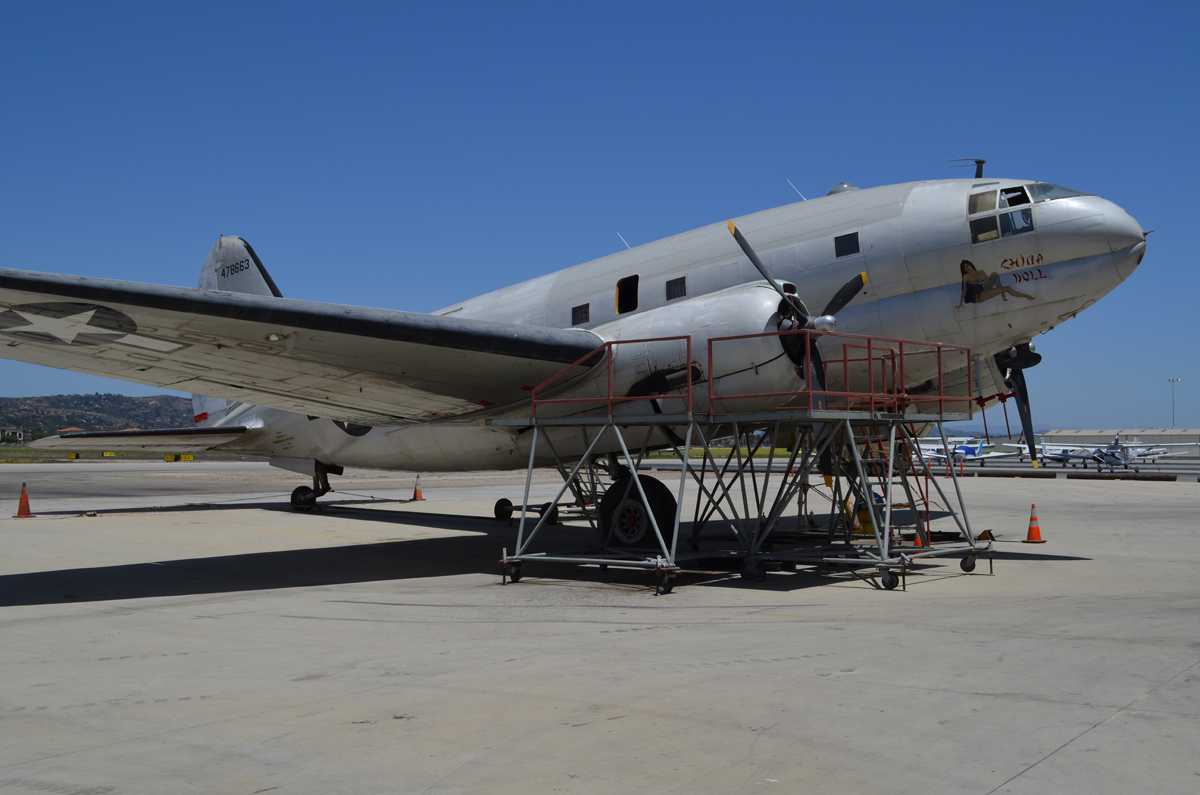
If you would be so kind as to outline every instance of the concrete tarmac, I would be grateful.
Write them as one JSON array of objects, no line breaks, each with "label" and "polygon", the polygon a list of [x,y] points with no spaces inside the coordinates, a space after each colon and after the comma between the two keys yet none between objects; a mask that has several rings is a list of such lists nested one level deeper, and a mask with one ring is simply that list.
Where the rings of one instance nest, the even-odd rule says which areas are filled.
[{"label": "concrete tarmac", "polygon": [[[1200,790],[1200,522],[1200,483],[969,478],[963,482],[974,527],[998,532],[995,576],[962,573],[953,559],[910,572],[906,591],[882,591],[874,578],[843,571],[774,573],[757,585],[728,572],[687,573],[670,595],[656,596],[647,573],[566,566],[529,568],[522,583],[501,586],[497,558],[516,530],[489,517],[496,498],[519,498],[523,472],[422,476],[425,503],[366,502],[411,497],[412,475],[350,471],[337,482],[348,504],[309,514],[292,513],[285,496],[304,479],[257,463],[6,465],[0,472],[0,791],[18,793],[413,793],[546,792],[1193,793]],[[35,520],[11,520],[21,482],[28,482]],[[1034,502],[1046,545],[1020,544]],[[537,500],[552,498],[556,476],[545,471],[534,481]]]}]

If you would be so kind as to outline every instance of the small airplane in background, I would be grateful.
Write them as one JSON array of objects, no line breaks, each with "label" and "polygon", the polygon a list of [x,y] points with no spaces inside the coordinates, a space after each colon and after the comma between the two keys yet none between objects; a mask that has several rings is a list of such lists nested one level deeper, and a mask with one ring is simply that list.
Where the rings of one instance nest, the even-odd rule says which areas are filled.
[{"label": "small airplane in background", "polygon": [[[1138,462],[1155,463],[1158,458],[1181,455],[1185,451],[1172,452],[1166,448],[1196,447],[1199,443],[1169,443],[1143,447],[1136,436],[1132,445],[1121,444],[1119,432],[1112,442],[1104,448],[1087,449],[1078,445],[1048,445],[1043,441],[1038,448],[1039,458],[1046,462],[1061,463],[1064,468],[1069,464],[1073,467],[1080,461],[1086,470],[1088,463],[1096,463],[1098,472],[1107,467],[1111,474],[1119,466],[1127,470],[1132,465],[1135,473],[1139,472]],[[1006,447],[1017,448],[1022,459],[1029,455],[1029,446],[1005,443]]]},{"label": "small airplane in background", "polygon": [[995,446],[979,437],[947,437],[946,442],[949,446],[949,452],[939,437],[926,437],[918,440],[922,455],[932,463],[941,465],[948,462],[957,463],[977,463],[983,467],[988,460],[1016,457],[1019,453],[996,451]]}]

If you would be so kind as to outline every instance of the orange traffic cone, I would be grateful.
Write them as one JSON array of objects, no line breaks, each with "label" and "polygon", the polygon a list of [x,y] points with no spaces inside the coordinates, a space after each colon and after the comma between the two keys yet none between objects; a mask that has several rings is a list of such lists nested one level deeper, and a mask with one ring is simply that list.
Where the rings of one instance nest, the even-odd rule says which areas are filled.
[{"label": "orange traffic cone", "polygon": [[914,538],[914,546],[920,548],[924,546],[919,528],[915,533]]},{"label": "orange traffic cone", "polygon": [[1045,543],[1040,534],[1040,528],[1036,511],[1036,505],[1031,505],[1031,515],[1029,525],[1027,538],[1022,542],[1027,543]]},{"label": "orange traffic cone", "polygon": [[424,499],[421,488],[420,481],[418,475],[414,489],[414,493],[411,501],[424,501]]},{"label": "orange traffic cone", "polygon": [[31,512],[30,506],[26,490],[26,484],[22,482],[22,488],[19,503],[18,513],[12,518],[33,518],[34,516]]}]

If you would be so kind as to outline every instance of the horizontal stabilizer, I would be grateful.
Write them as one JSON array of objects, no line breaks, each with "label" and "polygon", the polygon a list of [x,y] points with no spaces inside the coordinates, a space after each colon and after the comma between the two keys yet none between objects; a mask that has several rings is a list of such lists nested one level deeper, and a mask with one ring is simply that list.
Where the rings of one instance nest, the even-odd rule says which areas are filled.
[{"label": "horizontal stabilizer", "polygon": [[33,441],[31,447],[64,450],[99,450],[108,451],[131,450],[150,450],[168,452],[196,452],[208,450],[241,439],[250,429],[244,426],[112,431],[74,431]]}]

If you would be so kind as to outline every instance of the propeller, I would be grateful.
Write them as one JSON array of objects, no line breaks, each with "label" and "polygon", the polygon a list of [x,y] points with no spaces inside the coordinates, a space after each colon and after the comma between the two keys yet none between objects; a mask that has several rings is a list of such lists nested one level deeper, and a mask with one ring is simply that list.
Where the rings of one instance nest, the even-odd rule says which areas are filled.
[{"label": "propeller", "polygon": [[1027,343],[995,355],[996,362],[1002,372],[1008,371],[1005,381],[1014,394],[1023,433],[1033,466],[1038,468],[1038,459],[1031,414],[1028,389],[1023,373],[1023,369],[1034,366],[1041,361],[1041,356],[1033,351],[1032,346]]},{"label": "propeller", "polygon": [[[731,219],[728,228],[741,249],[767,282],[773,286],[783,299],[785,305],[793,308],[800,327],[821,332],[834,332],[837,327],[836,314],[842,310],[867,283],[867,273],[858,273],[837,291],[820,316],[813,316],[799,297],[786,292],[765,265]],[[785,343],[785,348],[795,363],[802,367],[806,354],[811,362],[812,377],[818,392],[825,392],[823,364],[816,340],[810,338],[807,355],[802,346],[793,352]],[[813,408],[826,408],[823,394],[815,399]]]}]

